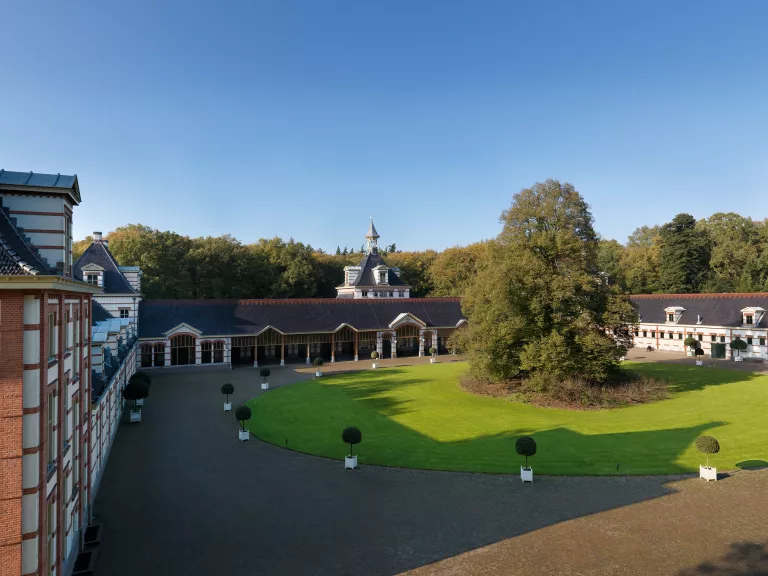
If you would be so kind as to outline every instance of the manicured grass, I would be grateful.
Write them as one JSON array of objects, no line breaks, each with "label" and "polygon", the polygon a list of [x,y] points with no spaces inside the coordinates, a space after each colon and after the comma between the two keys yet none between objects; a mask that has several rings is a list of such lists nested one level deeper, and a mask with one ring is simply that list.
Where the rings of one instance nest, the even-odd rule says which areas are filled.
[{"label": "manicured grass", "polygon": [[507,400],[475,396],[460,389],[457,379],[467,364],[449,363],[363,371],[323,377],[270,391],[248,403],[254,412],[248,428],[258,437],[280,446],[318,455],[341,459],[349,448],[341,442],[341,431],[350,424],[361,428],[363,440],[356,448],[361,463],[428,469],[494,472],[518,471],[522,459],[515,454],[514,443],[517,435],[532,435],[538,443],[538,453],[530,460],[537,474],[645,474],[695,472],[706,459],[694,449],[693,442],[701,433],[717,437],[722,451],[710,460],[720,469],[735,469],[739,463],[752,462],[751,467],[768,460],[768,376],[728,369],[662,364],[630,364],[630,369],[672,381],[672,394],[668,399],[654,403],[601,411],[580,411],[540,408]]}]

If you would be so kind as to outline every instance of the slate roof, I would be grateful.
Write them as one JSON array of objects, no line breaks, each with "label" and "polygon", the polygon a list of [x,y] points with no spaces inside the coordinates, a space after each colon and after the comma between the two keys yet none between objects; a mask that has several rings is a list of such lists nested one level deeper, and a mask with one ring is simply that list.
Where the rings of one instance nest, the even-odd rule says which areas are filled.
[{"label": "slate roof", "polygon": [[78,181],[76,175],[49,174],[29,172],[17,172],[0,169],[0,185],[33,187],[38,188],[50,188],[70,193],[78,204],[81,200]]},{"label": "slate roof", "polygon": [[73,267],[74,275],[77,279],[84,280],[82,268],[88,264],[96,264],[104,269],[104,284],[103,289],[105,294],[132,294],[136,292],[130,285],[124,275],[119,269],[118,264],[106,245],[102,242],[94,241],[75,263]]},{"label": "slate roof", "polygon": [[390,269],[388,276],[389,283],[385,285],[380,285],[375,282],[374,273],[374,268],[380,265],[385,265],[380,255],[376,251],[366,255],[360,263],[361,270],[354,282],[350,283],[350,286],[370,287],[387,286],[407,286],[399,277],[398,274]]},{"label": "slate roof", "polygon": [[0,199],[0,276],[43,275],[53,275],[57,273],[51,270],[36,250],[29,242],[22,232],[16,225],[15,219],[10,216],[8,210],[2,206],[2,199]]},{"label": "slate roof", "polygon": [[369,225],[369,229],[365,237],[366,238],[372,238],[377,239],[380,237],[375,228],[373,222],[372,218]]},{"label": "slate roof", "polygon": [[92,302],[92,325],[95,325],[96,323],[114,318],[114,316],[107,311],[100,303],[93,299]]},{"label": "slate roof", "polygon": [[[677,324],[695,325],[697,321],[697,316],[701,316],[701,324],[728,327],[742,327],[742,319],[741,310],[748,307],[761,307],[768,310],[768,293],[720,293],[716,294],[664,294],[634,295],[630,298],[644,324],[656,323],[665,325],[666,319],[665,307],[680,306],[685,308]],[[767,313],[754,328],[764,328],[768,326]]]},{"label": "slate roof", "polygon": [[283,333],[298,334],[335,331],[341,324],[348,324],[359,331],[385,329],[400,313],[410,313],[426,323],[427,327],[454,327],[463,317],[459,298],[387,299],[329,299],[204,300],[168,300],[142,301],[139,306],[139,334],[141,338],[161,337],[168,331],[184,323],[202,332],[203,336],[222,335],[256,335],[269,326]]}]

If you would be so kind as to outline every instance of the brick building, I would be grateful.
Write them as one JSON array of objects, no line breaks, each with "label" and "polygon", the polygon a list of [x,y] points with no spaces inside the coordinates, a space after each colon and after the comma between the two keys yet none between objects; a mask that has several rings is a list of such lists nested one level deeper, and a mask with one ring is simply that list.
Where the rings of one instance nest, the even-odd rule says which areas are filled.
[{"label": "brick building", "polygon": [[[103,451],[111,444],[111,431],[95,423],[101,419],[101,398],[92,394],[93,300],[100,288],[77,279],[72,265],[72,214],[81,199],[77,176],[0,171],[0,576],[68,574],[81,545],[81,534],[89,516]],[[130,362],[121,362],[122,378],[131,368]],[[98,375],[103,392],[112,381],[107,383]]]}]

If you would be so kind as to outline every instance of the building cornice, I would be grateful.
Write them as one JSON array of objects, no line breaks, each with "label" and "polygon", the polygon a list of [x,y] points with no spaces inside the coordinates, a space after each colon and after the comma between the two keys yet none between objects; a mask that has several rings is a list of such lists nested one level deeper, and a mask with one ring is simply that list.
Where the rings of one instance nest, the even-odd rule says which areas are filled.
[{"label": "building cornice", "polygon": [[24,276],[0,276],[0,289],[5,290],[55,290],[86,293],[94,295],[98,295],[101,289],[81,281],[57,276],[26,275]]}]

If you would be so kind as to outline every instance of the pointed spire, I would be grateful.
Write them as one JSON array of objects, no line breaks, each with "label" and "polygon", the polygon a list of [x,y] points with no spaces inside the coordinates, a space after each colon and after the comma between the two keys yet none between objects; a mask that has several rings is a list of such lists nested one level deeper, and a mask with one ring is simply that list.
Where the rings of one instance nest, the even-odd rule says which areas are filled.
[{"label": "pointed spire", "polygon": [[378,239],[380,237],[377,232],[374,226],[373,221],[373,217],[370,217],[370,221],[369,228],[368,232],[365,237],[366,238]]}]

